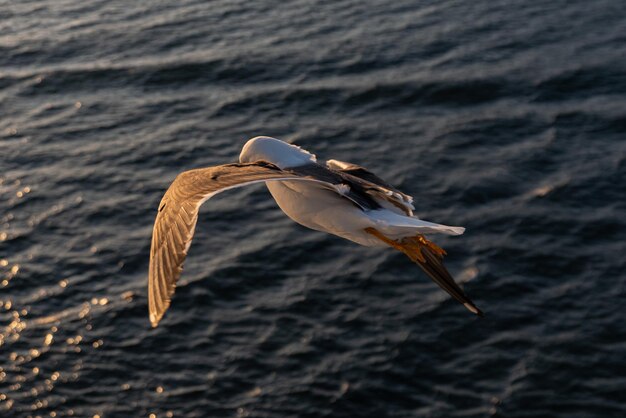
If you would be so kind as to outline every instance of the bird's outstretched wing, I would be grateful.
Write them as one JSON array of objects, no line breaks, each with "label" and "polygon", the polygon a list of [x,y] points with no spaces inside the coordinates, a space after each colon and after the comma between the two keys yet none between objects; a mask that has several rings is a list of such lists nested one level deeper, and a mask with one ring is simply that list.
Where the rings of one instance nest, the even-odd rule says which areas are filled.
[{"label": "bird's outstretched wing", "polygon": [[150,255],[148,286],[150,319],[152,326],[156,326],[168,308],[178,280],[182,271],[182,266],[191,243],[201,204],[220,192],[245,185],[275,180],[299,180],[321,182],[317,179],[287,172],[270,163],[260,161],[246,164],[229,164],[187,171],[179,174],[167,190],[160,203],[153,230]]}]

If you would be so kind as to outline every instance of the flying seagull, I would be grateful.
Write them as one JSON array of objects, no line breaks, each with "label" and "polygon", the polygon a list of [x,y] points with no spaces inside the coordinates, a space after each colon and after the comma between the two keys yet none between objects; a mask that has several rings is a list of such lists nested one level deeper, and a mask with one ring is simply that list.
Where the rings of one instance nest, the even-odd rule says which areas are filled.
[{"label": "flying seagull", "polygon": [[149,269],[149,311],[151,323],[155,328],[168,308],[187,253],[192,240],[200,206],[216,194],[237,187],[264,182],[278,205],[287,216],[297,223],[314,230],[330,233],[365,246],[376,247],[391,247],[402,252],[422,268],[431,279],[474,314],[482,316],[481,312],[456,283],[442,263],[445,251],[426,238],[425,234],[441,233],[451,235],[461,235],[465,228],[427,222],[414,215],[413,198],[403,193],[361,166],[336,160],[329,160],[324,164],[317,162],[316,156],[296,146],[270,137],[260,136],[251,139],[245,144],[236,163],[185,171],[177,176],[164,195],[159,205],[152,236]]}]

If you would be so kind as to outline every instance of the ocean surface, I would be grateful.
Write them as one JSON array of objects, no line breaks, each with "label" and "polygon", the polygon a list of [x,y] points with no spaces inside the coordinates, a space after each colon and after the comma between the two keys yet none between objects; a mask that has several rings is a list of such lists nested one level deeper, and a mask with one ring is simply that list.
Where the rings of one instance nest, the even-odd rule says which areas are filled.
[{"label": "ocean surface", "polygon": [[[451,1],[156,1],[0,0],[0,417],[578,417],[626,417],[626,15],[623,2],[613,0]],[[247,138],[267,134],[295,143],[319,156],[361,164],[415,197],[416,213],[424,219],[468,228],[464,236],[434,238],[448,253],[447,266],[487,317],[479,319],[450,298],[399,252],[364,247],[296,225],[281,213],[263,185],[228,191],[205,204],[173,305],[157,329],[150,328],[147,309],[147,275],[151,231],[159,200],[175,176],[183,170],[235,161]]]}]

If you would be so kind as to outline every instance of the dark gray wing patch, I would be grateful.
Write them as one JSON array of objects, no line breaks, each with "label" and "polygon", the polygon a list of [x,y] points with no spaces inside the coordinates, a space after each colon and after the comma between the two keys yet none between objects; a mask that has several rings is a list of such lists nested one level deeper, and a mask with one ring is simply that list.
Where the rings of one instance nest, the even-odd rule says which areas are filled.
[{"label": "dark gray wing patch", "polygon": [[356,177],[398,193],[402,193],[396,188],[379,177],[370,171],[361,166],[355,164],[344,162],[337,160],[328,160],[327,165],[330,169]]},{"label": "dark gray wing patch", "polygon": [[374,197],[398,209],[408,216],[413,216],[413,198],[400,191],[370,171],[358,165],[336,160],[330,160],[326,162],[330,170],[340,175],[346,180],[351,180],[352,183],[360,183],[363,190]]},{"label": "dark gray wing patch", "polygon": [[335,190],[343,196],[350,200],[363,210],[372,210],[381,209],[382,207],[370,193],[366,189],[363,183],[356,178],[344,175],[343,173],[335,171],[317,163],[313,163],[300,166],[292,167],[283,170],[303,177],[310,177],[330,184],[335,186]]}]

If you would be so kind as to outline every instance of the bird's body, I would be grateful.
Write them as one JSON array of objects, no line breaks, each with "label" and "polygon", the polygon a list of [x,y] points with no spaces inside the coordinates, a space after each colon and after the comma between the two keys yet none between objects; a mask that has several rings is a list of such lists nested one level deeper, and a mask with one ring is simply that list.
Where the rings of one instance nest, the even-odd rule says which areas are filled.
[{"label": "bird's body", "polygon": [[290,218],[297,223],[311,229],[339,236],[366,246],[384,246],[379,240],[364,231],[367,227],[372,226],[371,220],[367,214],[336,193],[316,184],[297,181],[267,182],[268,189],[282,211]]},{"label": "bird's body", "polygon": [[[373,197],[370,210],[362,210],[342,194],[342,189],[330,190],[327,185],[312,182],[292,181],[274,181],[265,183],[273,197],[283,212],[295,222],[311,229],[339,236],[365,246],[383,247],[388,246],[365,231],[369,227],[378,228],[392,239],[399,239],[415,234],[415,228],[429,226],[449,229],[442,232],[456,235],[462,233],[464,228],[447,226],[429,223],[405,214],[400,208],[392,205],[383,205],[384,199]],[[320,178],[326,178],[335,173],[327,167],[318,163],[315,156],[296,146],[268,137],[257,137],[252,139],[244,146],[239,159],[243,163],[261,160],[270,162],[282,169],[292,169],[299,173],[312,174]],[[412,198],[406,195],[405,208],[412,214]],[[330,160],[338,167],[348,167],[347,163]],[[342,183],[345,191],[351,187]]]},{"label": "bird's body", "polygon": [[460,236],[465,228],[437,224],[421,220],[413,215],[412,198],[391,186],[364,168],[353,164],[330,160],[325,164],[318,163],[314,155],[298,147],[270,137],[257,137],[248,141],[243,147],[238,164],[230,164],[185,172],[178,176],[162,199],[154,228],[151,252],[149,283],[150,314],[152,325],[156,325],[168,307],[181,271],[183,262],[192,239],[199,207],[202,203],[221,191],[253,183],[265,182],[271,194],[284,213],[294,221],[308,228],[336,235],[365,246],[378,247],[391,247],[403,252],[416,263],[438,284],[475,314],[482,314],[456,284],[441,262],[445,251],[426,239],[423,234],[440,233]]}]

